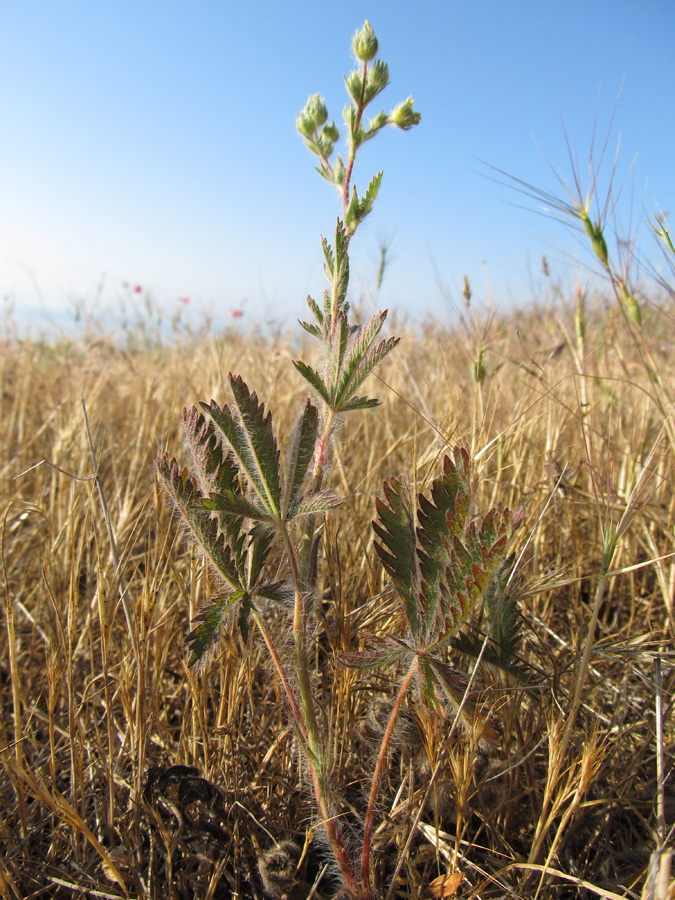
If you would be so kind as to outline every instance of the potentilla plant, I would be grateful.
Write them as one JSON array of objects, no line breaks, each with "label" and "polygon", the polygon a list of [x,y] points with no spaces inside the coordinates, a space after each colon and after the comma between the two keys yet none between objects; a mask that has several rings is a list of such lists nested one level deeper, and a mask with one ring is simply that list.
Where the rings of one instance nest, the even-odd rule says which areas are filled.
[{"label": "potentilla plant", "polygon": [[[351,41],[358,67],[344,79],[350,99],[343,112],[346,134],[346,157],[333,153],[340,134],[319,94],[313,95],[295,121],[307,147],[318,159],[317,172],[340,192],[343,210],[336,224],[333,244],[321,238],[327,284],[322,304],[308,297],[311,320],[300,325],[321,344],[320,364],[293,363],[312,391],[299,410],[283,464],[271,414],[240,376],[229,374],[230,401],[223,406],[213,400],[184,410],[183,419],[190,467],[184,468],[166,454],[157,459],[158,476],[189,533],[223,587],[220,596],[199,612],[187,640],[192,662],[198,663],[218,638],[222,622],[235,614],[245,637],[252,624],[265,645],[279,681],[287,713],[313,785],[319,826],[324,829],[347,893],[354,898],[372,898],[371,847],[377,795],[386,754],[402,701],[416,676],[420,700],[431,712],[457,702],[458,687],[440,654],[441,645],[453,636],[495,579],[504,578],[507,542],[514,523],[510,512],[491,512],[478,523],[468,519],[471,505],[470,461],[464,449],[445,459],[442,477],[432,484],[430,500],[414,496],[408,478],[389,481],[377,509],[377,550],[401,597],[409,625],[409,639],[364,634],[365,646],[343,655],[341,663],[358,667],[406,660],[408,666],[377,757],[359,853],[347,841],[340,822],[344,811],[331,780],[329,741],[316,702],[309,651],[312,610],[318,583],[318,525],[342,500],[326,487],[337,423],[345,414],[374,407],[379,401],[359,393],[364,380],[394,348],[398,338],[379,338],[387,313],[379,312],[362,325],[351,322],[348,293],[350,240],[375,203],[383,173],[374,175],[363,195],[351,184],[357,150],[389,124],[407,131],[421,120],[410,97],[388,113],[380,111],[366,123],[363,114],[389,83],[388,66],[377,58],[378,41],[368,21]],[[289,653],[287,636],[270,623],[270,603],[288,608],[293,651]],[[265,564],[273,547],[280,549],[287,573],[282,579],[270,575]]]}]

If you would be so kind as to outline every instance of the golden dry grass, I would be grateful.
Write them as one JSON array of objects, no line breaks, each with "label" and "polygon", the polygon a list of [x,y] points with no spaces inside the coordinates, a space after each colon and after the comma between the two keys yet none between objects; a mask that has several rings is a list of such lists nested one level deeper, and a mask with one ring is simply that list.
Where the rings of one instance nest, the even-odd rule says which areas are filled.
[{"label": "golden dry grass", "polygon": [[[657,790],[657,752],[670,773],[674,756],[675,512],[671,410],[663,405],[675,383],[672,318],[656,307],[646,311],[643,339],[659,369],[659,394],[617,308],[599,307],[587,320],[585,343],[576,342],[571,316],[542,308],[449,331],[435,322],[418,334],[404,329],[403,341],[369,387],[383,405],[345,420],[332,471],[333,486],[348,499],[323,530],[323,592],[316,635],[316,696],[332,734],[334,774],[356,829],[364,806],[379,711],[396,690],[398,672],[364,674],[338,665],[338,652],[359,647],[359,629],[397,631],[403,620],[372,547],[373,502],[385,477],[414,470],[420,487],[438,472],[443,451],[465,441],[477,463],[479,507],[527,505],[520,536],[520,663],[528,673],[528,686],[486,669],[478,674],[499,740],[488,754],[466,732],[426,749],[407,747],[403,730],[384,781],[374,858],[382,887],[401,861],[392,897],[425,897],[433,880],[449,870],[463,873],[461,897],[484,897],[659,896],[647,878],[652,851],[672,841],[675,801],[672,776]],[[200,673],[188,668],[183,642],[191,621],[212,590],[201,562],[184,539],[154,481],[153,457],[166,447],[181,456],[180,410],[185,404],[224,396],[227,371],[239,372],[270,406],[282,442],[304,393],[287,341],[225,336],[121,350],[103,336],[73,343],[7,340],[2,349],[1,520],[3,621],[0,636],[0,891],[4,897],[263,897],[259,861],[270,890],[292,840],[293,897],[332,896],[322,845],[312,827],[312,799],[270,667],[257,641],[244,644],[234,621],[225,631],[221,650]],[[622,530],[601,598],[602,532]],[[662,661],[663,739],[656,728],[655,656]],[[470,374],[479,339],[484,344],[485,380],[476,387]],[[430,772],[440,758],[439,774],[418,819]],[[270,608],[271,628],[284,629],[284,615]],[[81,397],[85,400],[94,453],[92,461]],[[454,667],[467,670],[471,661],[450,655]],[[587,638],[597,596],[597,623]]]}]

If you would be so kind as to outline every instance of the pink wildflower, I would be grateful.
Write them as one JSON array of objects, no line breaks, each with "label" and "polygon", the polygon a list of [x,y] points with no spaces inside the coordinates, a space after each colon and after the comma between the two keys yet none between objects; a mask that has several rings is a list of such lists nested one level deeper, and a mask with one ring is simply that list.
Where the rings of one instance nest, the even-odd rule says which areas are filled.
[{"label": "pink wildflower", "polygon": [[242,318],[244,314],[242,310],[240,309],[231,309],[229,312],[230,317],[233,318],[237,319]]}]

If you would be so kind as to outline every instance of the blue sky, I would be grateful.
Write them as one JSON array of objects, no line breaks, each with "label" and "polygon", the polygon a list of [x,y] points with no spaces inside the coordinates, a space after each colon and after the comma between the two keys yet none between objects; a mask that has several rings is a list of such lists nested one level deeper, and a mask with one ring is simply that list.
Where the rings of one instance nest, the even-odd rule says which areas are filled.
[{"label": "blue sky", "polygon": [[555,278],[585,280],[590,257],[568,229],[531,211],[538,206],[491,180],[482,160],[544,188],[561,192],[547,161],[570,175],[563,127],[577,151],[584,176],[597,108],[596,148],[601,147],[620,92],[605,170],[609,177],[619,137],[618,184],[629,175],[616,215],[619,232],[637,231],[643,256],[656,255],[648,229],[639,224],[654,210],[673,211],[675,4],[670,0],[574,0],[570,2],[368,2],[211,2],[167,0],[14,0],[0,10],[0,296],[46,320],[53,310],[78,304],[115,308],[128,285],[140,284],[169,315],[183,298],[220,316],[241,307],[248,320],[288,323],[303,313],[307,292],[319,298],[324,288],[318,235],[330,235],[340,208],[337,195],[313,172],[313,160],[296,133],[294,119],[311,93],[320,92],[339,125],[346,96],[342,76],[352,68],[351,37],[367,16],[379,39],[381,57],[389,63],[391,83],[379,99],[386,110],[411,94],[423,120],[410,134],[388,128],[357,157],[355,182],[361,190],[378,169],[385,170],[380,199],[353,243],[353,297],[373,288],[380,242],[391,242],[391,262],[377,303],[403,315],[448,314],[443,289],[460,300],[462,276],[469,275],[476,297],[491,297],[502,306],[525,303],[543,289],[540,258],[546,252]]}]

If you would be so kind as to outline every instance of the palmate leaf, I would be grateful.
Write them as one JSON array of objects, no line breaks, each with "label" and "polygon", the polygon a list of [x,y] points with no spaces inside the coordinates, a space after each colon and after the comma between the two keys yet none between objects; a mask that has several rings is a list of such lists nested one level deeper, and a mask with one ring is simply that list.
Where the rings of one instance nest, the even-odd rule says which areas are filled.
[{"label": "palmate leaf", "polygon": [[373,521],[372,526],[381,543],[375,542],[375,549],[385,569],[391,577],[403,601],[411,630],[414,636],[418,637],[418,598],[421,586],[421,580],[416,545],[414,501],[412,486],[406,477],[392,479],[384,484],[384,500],[376,498],[376,509],[379,521]]},{"label": "palmate leaf", "polygon": [[157,459],[156,466],[160,482],[173,501],[182,521],[197,544],[201,549],[208,563],[214,570],[228,585],[233,592],[245,592],[243,574],[245,562],[244,556],[243,539],[236,521],[228,523],[231,546],[228,542],[228,530],[221,530],[218,522],[208,510],[203,507],[202,499],[195,482],[186,469],[181,469],[175,459],[169,460],[168,454],[164,454]]},{"label": "palmate leaf", "polygon": [[[393,349],[399,343],[399,338],[392,338],[381,341],[376,347],[372,347],[359,357],[355,353],[353,364],[351,352],[345,364],[337,393],[336,406],[339,411],[346,411],[355,407],[349,406],[355,392],[372,371]],[[369,405],[376,405],[379,401],[369,402]]]},{"label": "palmate leaf", "polygon": [[429,498],[420,493],[416,516],[409,481],[402,479],[393,479],[384,485],[384,500],[376,501],[378,520],[372,525],[382,544],[376,543],[376,550],[403,600],[411,631],[418,647],[430,649],[454,634],[466,620],[487,589],[493,574],[502,563],[507,543],[517,518],[507,509],[499,513],[493,509],[478,522],[466,522],[471,503],[471,462],[466,448],[455,448],[452,458],[445,456],[442,476],[432,482]]},{"label": "palmate leaf", "polygon": [[[490,638],[490,642],[483,652],[484,660],[502,670],[515,675],[522,681],[525,676],[521,668],[513,662],[520,639],[520,621],[516,603],[517,589],[513,582],[512,575],[515,563],[515,553],[500,562],[493,573],[483,595],[483,608],[487,624],[487,632]],[[475,658],[481,650],[484,640],[462,633],[452,640],[452,644],[458,651]]]},{"label": "palmate leaf", "polygon": [[450,612],[441,610],[441,580],[451,559],[453,535],[458,541],[462,535],[467,512],[470,502],[470,460],[465,448],[454,448],[454,461],[448,456],[444,456],[442,476],[433,481],[430,490],[431,500],[421,494],[418,498],[417,527],[418,549],[423,586],[419,599],[421,628],[425,635],[424,640],[434,641],[441,625],[447,621]]},{"label": "palmate leaf", "polygon": [[260,501],[273,519],[278,520],[280,516],[279,452],[273,430],[271,412],[265,413],[265,406],[259,402],[256,394],[250,392],[241,377],[230,374],[229,379],[234,399],[232,408],[225,406],[221,408],[213,399],[210,404],[201,403],[202,408],[213,421],[217,429],[230,447],[240,466],[246,473]]}]

